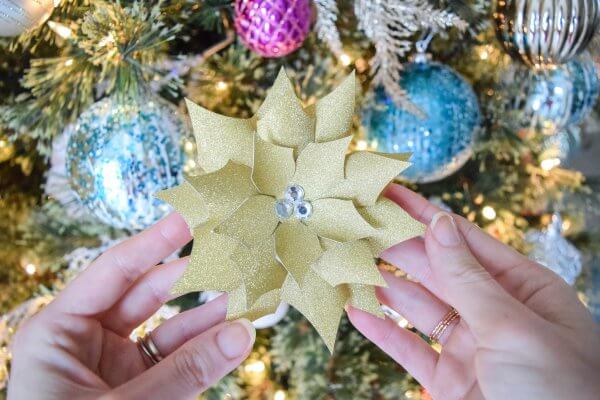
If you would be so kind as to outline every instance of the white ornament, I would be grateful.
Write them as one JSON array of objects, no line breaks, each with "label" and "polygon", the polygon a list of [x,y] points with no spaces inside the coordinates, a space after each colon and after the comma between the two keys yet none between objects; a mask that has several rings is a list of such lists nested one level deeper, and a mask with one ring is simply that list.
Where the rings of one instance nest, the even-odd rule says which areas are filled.
[{"label": "white ornament", "polygon": [[[275,313],[266,315],[252,322],[255,328],[256,329],[262,329],[271,327],[275,325],[285,317],[289,308],[289,304],[281,302],[279,305],[275,312]],[[223,292],[213,291],[205,291],[200,294],[199,299],[202,302],[208,302],[213,300],[220,296]]]},{"label": "white ornament", "polygon": [[581,254],[578,249],[562,236],[562,219],[558,213],[552,216],[552,221],[545,231],[533,231],[528,233],[526,237],[527,242],[533,245],[533,248],[529,254],[529,258],[548,268],[565,280],[568,284],[573,285],[577,277],[581,273],[582,265]]},{"label": "white ornament", "polygon": [[55,5],[54,0],[0,0],[0,36],[16,36],[30,29],[37,27],[46,21],[51,15]]}]

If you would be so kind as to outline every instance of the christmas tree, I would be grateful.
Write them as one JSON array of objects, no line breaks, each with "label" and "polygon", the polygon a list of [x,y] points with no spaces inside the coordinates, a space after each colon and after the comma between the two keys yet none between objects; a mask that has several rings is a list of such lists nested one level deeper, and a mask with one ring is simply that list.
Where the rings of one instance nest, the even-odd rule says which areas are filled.
[{"label": "christmas tree", "polygon": [[[552,40],[564,27],[550,24],[545,36],[529,34],[515,22],[541,18],[532,10],[509,6],[529,0],[510,0],[494,6],[482,0],[354,0],[243,0],[90,2],[85,0],[0,2],[0,260],[1,310],[0,386],[5,387],[10,367],[9,341],[22,322],[50,302],[61,289],[103,251],[163,217],[170,208],[152,194],[179,184],[183,177],[204,174],[197,161],[209,158],[192,134],[184,98],[214,112],[236,118],[252,118],[283,66],[306,108],[341,84],[344,78],[355,71],[358,105],[351,128],[353,149],[412,155],[412,166],[396,179],[444,208],[465,216],[495,237],[529,255],[570,282],[600,322],[600,232],[592,222],[599,204],[598,180],[567,167],[600,134],[598,109],[600,40],[593,36],[598,14],[578,15],[577,37],[558,48]],[[428,395],[401,367],[365,339],[343,318],[333,356],[308,321],[293,308],[283,305],[261,325],[253,353],[241,367],[202,396],[211,399],[393,399],[428,399]],[[196,306],[215,294],[188,294],[169,303],[131,335],[142,335],[178,311]],[[413,329],[404,317],[387,310],[400,326]],[[515,15],[517,9],[534,15]]]}]

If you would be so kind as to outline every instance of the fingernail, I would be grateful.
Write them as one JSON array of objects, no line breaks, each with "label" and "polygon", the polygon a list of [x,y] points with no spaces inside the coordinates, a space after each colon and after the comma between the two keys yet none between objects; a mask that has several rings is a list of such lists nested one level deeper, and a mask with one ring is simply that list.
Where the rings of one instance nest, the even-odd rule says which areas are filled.
[{"label": "fingernail", "polygon": [[433,217],[430,224],[430,228],[435,238],[441,245],[446,247],[455,246],[461,243],[461,238],[459,234],[454,220],[451,215],[445,212],[438,212]]},{"label": "fingernail", "polygon": [[217,344],[222,354],[228,359],[235,359],[245,354],[255,339],[256,332],[250,321],[243,319],[227,323],[218,333],[216,339]]}]

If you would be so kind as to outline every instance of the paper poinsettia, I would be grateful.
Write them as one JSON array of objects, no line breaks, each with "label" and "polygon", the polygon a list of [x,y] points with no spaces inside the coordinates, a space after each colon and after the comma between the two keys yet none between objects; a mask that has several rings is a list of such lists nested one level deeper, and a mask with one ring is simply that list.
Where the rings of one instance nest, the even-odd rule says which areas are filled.
[{"label": "paper poinsettia", "polygon": [[340,318],[346,303],[383,318],[373,287],[386,285],[376,265],[376,258],[382,250],[404,240],[422,234],[424,227],[394,203],[379,195],[393,178],[410,165],[407,161],[409,155],[387,155],[361,151],[348,154],[351,123],[355,105],[355,79],[353,74],[331,93],[305,109],[295,94],[291,83],[282,69],[257,114],[249,119],[237,119],[218,115],[188,101],[188,106],[199,151],[198,162],[207,173],[189,178],[181,186],[158,193],[158,197],[171,204],[188,222],[195,240],[190,262],[184,274],[172,289],[176,295],[194,291],[215,290],[229,293],[228,318],[246,317],[252,320],[274,312],[281,301],[289,303],[309,320],[323,338],[329,349],[333,350]]}]

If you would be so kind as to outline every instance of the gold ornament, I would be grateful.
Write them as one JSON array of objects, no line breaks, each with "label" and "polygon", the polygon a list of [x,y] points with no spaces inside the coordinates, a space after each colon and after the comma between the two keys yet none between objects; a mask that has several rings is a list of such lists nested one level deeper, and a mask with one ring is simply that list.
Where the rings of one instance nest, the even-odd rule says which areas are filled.
[{"label": "gold ornament", "polygon": [[159,193],[158,197],[171,204],[187,221],[195,239],[189,266],[171,291],[178,295],[194,291],[215,290],[229,292],[228,319],[244,317],[253,320],[274,312],[281,301],[288,303],[300,311],[312,324],[332,352],[343,308],[348,304],[383,318],[373,286],[386,286],[376,264],[376,258],[383,249],[423,233],[425,227],[391,201],[379,196],[387,184],[409,165],[407,155],[389,155],[360,151],[349,154],[351,121],[355,106],[355,76],[351,75],[335,90],[312,106],[304,108],[295,94],[291,83],[282,69],[257,114],[249,119],[237,119],[218,115],[187,101],[198,148],[198,164],[207,173],[189,178],[182,185]]}]

